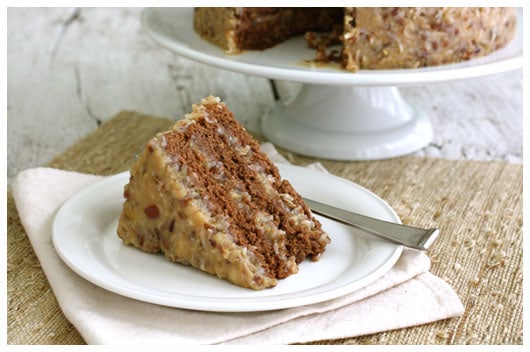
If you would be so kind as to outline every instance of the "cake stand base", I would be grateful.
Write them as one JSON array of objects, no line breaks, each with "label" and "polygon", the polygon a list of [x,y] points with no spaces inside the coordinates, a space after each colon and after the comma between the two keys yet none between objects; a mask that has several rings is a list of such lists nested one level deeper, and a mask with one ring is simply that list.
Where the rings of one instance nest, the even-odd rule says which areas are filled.
[{"label": "cake stand base", "polygon": [[293,98],[276,103],[266,114],[261,121],[261,129],[265,137],[279,146],[303,155],[336,160],[373,160],[391,158],[411,153],[421,149],[431,141],[433,136],[432,126],[427,116],[404,101],[395,87],[335,86],[305,84]]}]

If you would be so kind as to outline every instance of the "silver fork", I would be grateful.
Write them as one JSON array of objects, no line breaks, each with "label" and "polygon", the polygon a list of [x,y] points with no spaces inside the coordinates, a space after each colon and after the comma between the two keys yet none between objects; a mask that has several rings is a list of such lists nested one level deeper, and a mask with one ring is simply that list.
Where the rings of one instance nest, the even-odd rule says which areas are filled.
[{"label": "silver fork", "polygon": [[326,204],[309,199],[303,198],[305,203],[309,206],[314,213],[337,221],[351,226],[366,233],[377,236],[396,243],[409,247],[422,250],[427,250],[435,240],[439,234],[439,230],[435,228],[429,229],[424,229],[390,222],[362,215],[349,211]]}]

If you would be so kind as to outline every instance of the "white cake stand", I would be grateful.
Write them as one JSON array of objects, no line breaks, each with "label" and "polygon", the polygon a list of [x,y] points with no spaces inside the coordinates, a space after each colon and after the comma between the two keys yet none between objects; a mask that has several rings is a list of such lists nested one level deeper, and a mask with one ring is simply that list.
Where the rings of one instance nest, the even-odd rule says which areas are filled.
[{"label": "white cake stand", "polygon": [[[261,127],[263,135],[277,145],[304,155],[337,160],[372,160],[389,158],[408,154],[423,148],[432,140],[433,130],[428,116],[417,108],[404,101],[398,91],[398,86],[424,84],[471,78],[508,71],[522,67],[522,25],[518,26],[516,38],[505,48],[485,57],[457,64],[417,69],[385,70],[362,70],[354,74],[332,66],[313,67],[306,62],[314,57],[314,50],[308,48],[302,37],[295,37],[269,50],[248,52],[238,55],[225,55],[221,49],[201,39],[193,30],[193,8],[149,8],[142,13],[142,27],[159,43],[182,56],[205,64],[238,72],[269,78],[303,83],[299,92],[294,96],[276,103],[261,120]],[[522,24],[522,12],[518,21]]]}]

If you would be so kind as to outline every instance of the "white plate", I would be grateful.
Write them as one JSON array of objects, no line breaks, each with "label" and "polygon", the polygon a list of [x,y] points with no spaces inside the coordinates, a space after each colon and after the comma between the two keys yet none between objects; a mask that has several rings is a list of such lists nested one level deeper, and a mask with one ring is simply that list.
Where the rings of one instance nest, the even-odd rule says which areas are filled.
[{"label": "white plate", "polygon": [[522,67],[523,61],[522,55],[523,23],[522,9],[518,11],[518,23],[516,36],[508,46],[487,56],[455,64],[416,69],[378,70],[362,70],[354,74],[336,68],[328,67],[312,68],[302,62],[314,59],[314,50],[309,48],[302,36],[292,38],[270,49],[263,51],[250,51],[237,55],[225,55],[220,48],[205,41],[193,30],[193,8],[147,8],[142,14],[142,26],[153,39],[167,48],[191,60],[234,71],[276,79],[318,84],[382,86],[439,82],[476,77],[507,71]]},{"label": "white plate", "polygon": [[[130,246],[123,245],[116,232],[118,217],[121,211],[123,187],[128,182],[129,172],[107,178],[88,187],[67,201],[58,212],[53,223],[53,243],[58,254],[69,267],[85,279],[103,288],[121,295],[147,302],[174,307],[208,311],[238,312],[247,311],[261,311],[288,308],[320,302],[344,295],[371,283],[389,270],[400,256],[403,247],[358,232],[346,226],[323,218],[319,218],[332,240],[319,262],[302,262],[298,273],[283,280],[274,288],[258,291],[242,288],[191,267],[170,262],[160,254],[148,254]],[[388,221],[399,222],[398,216],[385,202],[369,191],[353,183],[329,174],[290,165],[279,165],[280,171],[302,195]]]}]

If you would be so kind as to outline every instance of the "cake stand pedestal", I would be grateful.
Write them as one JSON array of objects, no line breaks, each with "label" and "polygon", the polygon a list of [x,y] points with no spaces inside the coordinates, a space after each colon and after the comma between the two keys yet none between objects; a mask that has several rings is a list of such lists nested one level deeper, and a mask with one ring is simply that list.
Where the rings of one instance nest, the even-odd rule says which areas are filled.
[{"label": "cake stand pedestal", "polygon": [[353,73],[330,67],[312,67],[302,60],[314,57],[314,50],[309,48],[300,35],[265,51],[250,51],[237,55],[227,55],[219,48],[202,39],[193,29],[193,8],[147,8],[142,14],[142,26],[152,38],[165,47],[189,59],[209,65],[237,72],[279,80],[298,82],[304,84],[298,94],[289,99],[275,103],[261,121],[262,134],[275,144],[301,154],[322,158],[344,160],[370,160],[390,158],[412,153],[426,146],[433,139],[433,130],[429,119],[422,111],[404,101],[398,91],[397,86],[424,84],[471,78],[508,71],[522,67],[522,11],[518,12],[518,23],[516,36],[508,46],[484,57],[456,64],[416,69],[378,70],[363,70]]},{"label": "cake stand pedestal", "polygon": [[372,160],[389,158],[411,153],[425,147],[433,139],[433,130],[428,116],[402,99],[397,87],[331,86],[304,84],[296,96],[286,100],[277,102],[268,112],[261,122],[262,133],[272,142],[289,150],[305,155],[340,160]]}]

